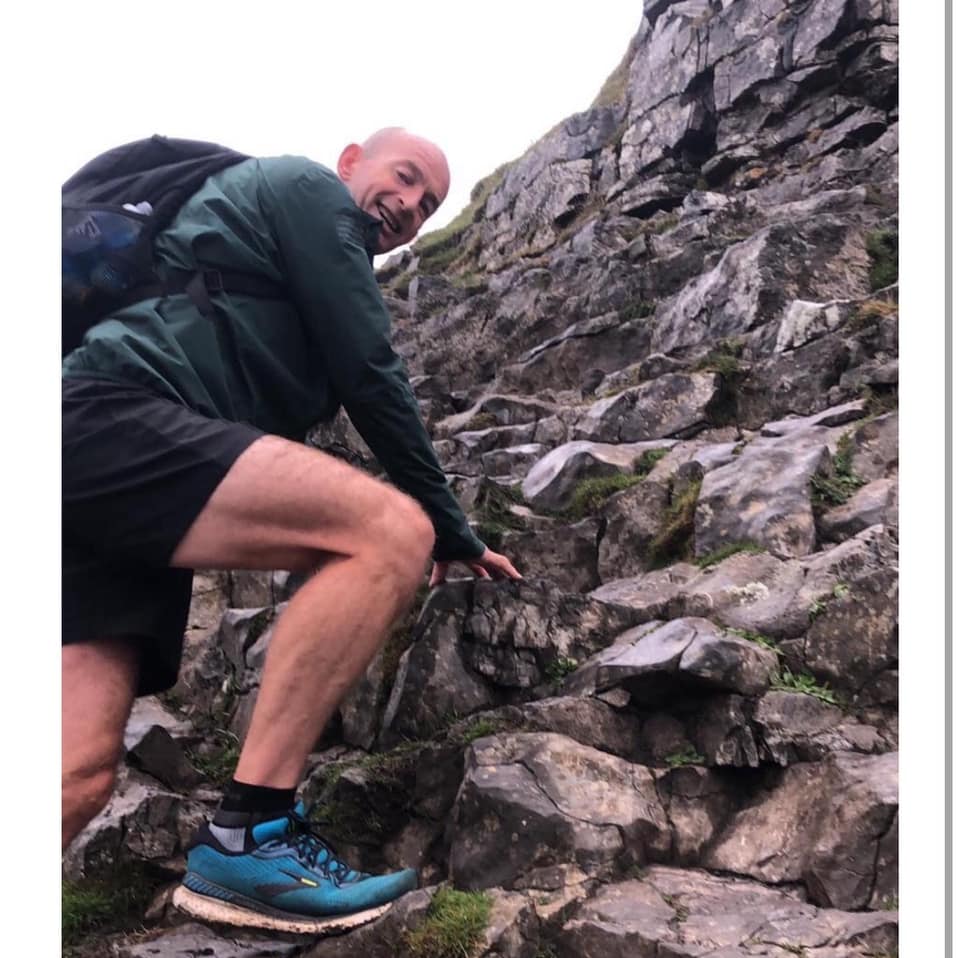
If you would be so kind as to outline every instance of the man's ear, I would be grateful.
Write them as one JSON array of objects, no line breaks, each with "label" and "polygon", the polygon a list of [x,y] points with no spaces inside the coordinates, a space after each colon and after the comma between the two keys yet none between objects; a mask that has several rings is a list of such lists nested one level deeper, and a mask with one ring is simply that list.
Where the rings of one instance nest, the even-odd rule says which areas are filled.
[{"label": "man's ear", "polygon": [[353,175],[355,169],[362,156],[363,151],[360,145],[353,143],[345,147],[338,160],[337,167],[337,172],[340,179],[345,182],[349,181]]}]

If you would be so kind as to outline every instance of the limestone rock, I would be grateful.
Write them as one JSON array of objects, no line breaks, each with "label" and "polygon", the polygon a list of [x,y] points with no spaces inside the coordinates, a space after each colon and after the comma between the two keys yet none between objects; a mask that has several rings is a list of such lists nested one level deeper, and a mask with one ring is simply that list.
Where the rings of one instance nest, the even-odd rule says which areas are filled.
[{"label": "limestone rock", "polygon": [[668,824],[649,770],[552,734],[516,734],[478,741],[468,752],[466,774],[457,800],[451,849],[451,877],[462,887],[557,888],[578,875],[607,870],[623,855],[635,861],[664,854],[669,846]]}]

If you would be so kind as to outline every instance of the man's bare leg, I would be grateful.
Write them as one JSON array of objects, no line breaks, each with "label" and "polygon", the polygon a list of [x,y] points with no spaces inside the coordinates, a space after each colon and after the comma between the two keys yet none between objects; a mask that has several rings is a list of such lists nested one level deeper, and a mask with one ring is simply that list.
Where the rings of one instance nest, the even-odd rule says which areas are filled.
[{"label": "man's bare leg", "polygon": [[120,638],[67,645],[62,648],[62,840],[64,849],[79,832],[104,806],[110,797],[115,780],[117,764],[122,753],[124,731],[134,699],[138,675],[138,658],[134,645]]},{"label": "man's bare leg", "polygon": [[382,644],[390,626],[409,605],[424,576],[433,543],[433,528],[414,500],[330,456],[273,436],[256,441],[236,462],[174,553],[172,564],[192,568],[319,569],[295,595],[275,626],[251,723],[235,775],[239,782],[288,789],[299,783],[306,760],[326,722]]}]

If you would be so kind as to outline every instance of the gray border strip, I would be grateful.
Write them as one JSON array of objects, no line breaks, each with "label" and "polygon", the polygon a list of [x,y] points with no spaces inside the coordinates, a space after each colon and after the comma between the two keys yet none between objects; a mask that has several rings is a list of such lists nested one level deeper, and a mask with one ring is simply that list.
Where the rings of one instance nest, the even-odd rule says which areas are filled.
[{"label": "gray border strip", "polygon": [[952,484],[953,480],[952,415],[952,361],[953,337],[951,325],[952,311],[952,220],[953,198],[952,165],[953,161],[952,46],[953,23],[952,0],[945,0],[945,162],[945,426],[945,655],[945,710],[946,724],[945,747],[946,824],[945,833],[945,925],[946,956],[953,955],[952,877],[953,873],[953,820],[952,811],[953,789],[953,768],[952,731],[953,727],[952,690],[953,656],[951,647],[953,610],[952,593],[952,537],[953,517]]}]

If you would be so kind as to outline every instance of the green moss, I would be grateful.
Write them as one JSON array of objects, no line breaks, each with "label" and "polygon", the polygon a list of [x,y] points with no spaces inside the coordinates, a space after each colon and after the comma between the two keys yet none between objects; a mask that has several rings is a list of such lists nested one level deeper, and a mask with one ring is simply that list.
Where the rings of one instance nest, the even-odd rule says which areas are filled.
[{"label": "green moss", "polygon": [[521,531],[527,528],[523,518],[511,512],[511,506],[524,504],[524,499],[519,486],[505,486],[488,480],[478,493],[473,510],[475,518],[473,524],[478,537],[493,550],[497,551],[501,548],[503,538],[509,531]]},{"label": "green moss", "polygon": [[464,892],[444,887],[435,894],[427,911],[425,919],[418,927],[405,933],[402,944],[411,958],[470,958],[473,951],[480,942],[488,925],[492,903],[489,896],[482,892]]},{"label": "green moss", "polygon": [[702,569],[718,564],[733,555],[740,553],[760,554],[766,552],[765,548],[754,543],[745,541],[731,543],[699,558],[694,560],[695,564]]},{"label": "green moss", "polygon": [[832,462],[832,475],[814,475],[810,481],[813,505],[819,511],[846,502],[866,481],[854,473],[852,466],[852,460],[855,448],[851,434],[846,432],[839,440]]},{"label": "green moss", "polygon": [[649,316],[655,312],[656,304],[645,300],[640,300],[631,302],[621,310],[619,316],[622,321],[628,321]]},{"label": "green moss", "polygon": [[429,591],[428,586],[424,583],[418,590],[413,603],[402,619],[394,625],[383,649],[381,665],[382,671],[381,689],[389,693],[396,676],[400,659],[413,642],[415,626]]},{"label": "green moss", "polygon": [[591,104],[590,109],[612,106],[624,100],[626,93],[629,71],[629,67],[634,51],[633,44],[631,43],[614,71],[609,75],[595,98]]},{"label": "green moss", "polygon": [[691,765],[703,765],[706,759],[701,755],[691,746],[686,746],[685,748],[669,755],[665,757],[666,763],[672,768],[676,768]]},{"label": "green moss", "polygon": [[476,414],[464,425],[462,431],[468,432],[473,431],[480,431],[497,427],[499,423],[495,416],[489,412],[484,411]]},{"label": "green moss", "polygon": [[118,866],[107,876],[76,881],[63,880],[61,890],[62,942],[64,955],[69,955],[91,934],[103,935],[138,929],[142,926],[143,915],[153,896],[166,879],[159,876],[142,863],[131,863]]},{"label": "green moss", "polygon": [[660,568],[675,562],[690,558],[692,554],[695,512],[701,485],[701,479],[688,483],[671,485],[671,500],[666,512],[663,524],[649,546],[648,561],[651,568]]},{"label": "green moss", "polygon": [[898,282],[898,231],[894,229],[882,229],[868,233],[866,237],[866,249],[871,261],[869,280],[871,291],[875,291]]},{"label": "green moss", "polygon": [[641,477],[645,477],[651,472],[658,462],[668,454],[669,449],[652,449],[644,451],[633,463],[634,474]]},{"label": "green moss", "polygon": [[494,190],[500,185],[508,168],[512,165],[512,161],[499,167],[493,173],[479,181],[471,192],[470,203],[445,227],[422,235],[413,246],[412,251],[419,259],[419,270],[432,273],[440,272],[466,252],[460,243],[464,233],[480,216],[487,200]]},{"label": "green moss", "polygon": [[457,739],[464,744],[468,744],[480,738],[495,734],[503,729],[503,723],[492,719],[480,718],[475,720],[459,733]]},{"label": "green moss", "polygon": [[708,409],[708,415],[713,425],[722,426],[736,424],[738,420],[738,399],[741,386],[747,375],[747,369],[742,366],[740,360],[744,347],[743,341],[737,339],[726,339],[719,342],[713,350],[693,367],[693,371],[712,372],[717,374],[722,378],[717,395]]},{"label": "green moss", "polygon": [[606,501],[614,494],[629,488],[642,481],[643,476],[621,473],[613,475],[586,479],[579,482],[574,489],[570,504],[564,512],[564,517],[570,520],[576,521],[597,513]]}]

